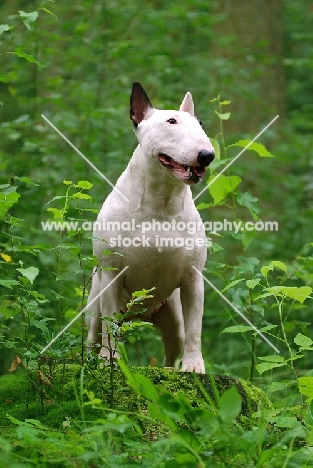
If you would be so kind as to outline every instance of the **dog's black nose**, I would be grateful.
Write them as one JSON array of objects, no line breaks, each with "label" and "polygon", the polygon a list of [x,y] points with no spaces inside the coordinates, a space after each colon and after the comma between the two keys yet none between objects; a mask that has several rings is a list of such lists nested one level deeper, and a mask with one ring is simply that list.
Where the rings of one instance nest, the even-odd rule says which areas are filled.
[{"label": "dog's black nose", "polygon": [[202,166],[207,167],[214,159],[215,155],[213,151],[201,150],[198,153],[197,162]]}]

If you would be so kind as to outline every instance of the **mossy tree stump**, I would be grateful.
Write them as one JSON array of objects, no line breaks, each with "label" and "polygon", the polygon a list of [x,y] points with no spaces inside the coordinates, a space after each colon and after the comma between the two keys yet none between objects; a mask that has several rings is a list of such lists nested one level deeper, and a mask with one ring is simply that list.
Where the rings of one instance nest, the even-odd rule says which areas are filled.
[{"label": "mossy tree stump", "polygon": [[[6,413],[22,421],[26,418],[38,419],[43,423],[56,428],[62,427],[62,422],[69,419],[76,420],[82,420],[81,403],[88,400],[83,389],[90,391],[98,398],[102,400],[102,406],[106,411],[115,409],[136,414],[140,419],[140,414],[146,411],[149,401],[137,393],[127,383],[127,379],[118,367],[110,368],[93,369],[89,367],[83,368],[79,365],[67,364],[63,365],[59,364],[52,367],[44,366],[40,370],[29,372],[22,370],[0,378],[0,425],[9,426]],[[260,408],[268,408],[270,404],[263,391],[242,380],[238,380],[225,375],[202,375],[179,372],[173,369],[165,369],[153,367],[131,367],[130,371],[135,375],[140,374],[148,378],[153,383],[160,394],[166,390],[174,396],[182,394],[187,398],[193,408],[204,408],[210,405],[210,400],[215,400],[216,391],[221,394],[232,386],[236,387],[242,399],[242,408],[241,415],[248,418],[252,413]],[[99,410],[86,406],[85,411],[86,418],[93,420],[100,416]]]}]

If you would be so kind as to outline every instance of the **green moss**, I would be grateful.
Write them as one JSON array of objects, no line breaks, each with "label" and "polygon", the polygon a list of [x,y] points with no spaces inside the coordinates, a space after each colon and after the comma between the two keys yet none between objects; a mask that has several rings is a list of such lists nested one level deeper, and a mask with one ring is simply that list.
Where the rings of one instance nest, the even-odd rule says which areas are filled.
[{"label": "green moss", "polygon": [[[114,368],[111,375],[110,368],[93,369],[87,368],[82,369],[79,365],[58,365],[53,368],[43,367],[39,371],[31,373],[21,372],[0,377],[0,425],[8,425],[7,413],[18,419],[32,418],[37,419],[51,427],[60,428],[67,418],[82,420],[80,400],[87,401],[86,395],[82,396],[82,389],[86,388],[103,401],[104,406],[118,409],[123,411],[134,412],[138,415],[146,411],[148,400],[136,394],[132,388],[128,386],[124,375],[119,368]],[[181,393],[187,397],[193,407],[200,408],[208,406],[208,399],[214,399],[214,385],[220,394],[235,384],[242,398],[242,416],[247,417],[261,406],[266,409],[271,405],[263,391],[242,380],[237,380],[224,375],[201,375],[189,373],[182,373],[172,369],[164,369],[152,367],[133,367],[130,372],[141,374],[149,378],[161,392],[165,389],[174,395]],[[93,409],[88,406],[84,409],[86,419],[94,419],[101,416],[99,410]]]}]

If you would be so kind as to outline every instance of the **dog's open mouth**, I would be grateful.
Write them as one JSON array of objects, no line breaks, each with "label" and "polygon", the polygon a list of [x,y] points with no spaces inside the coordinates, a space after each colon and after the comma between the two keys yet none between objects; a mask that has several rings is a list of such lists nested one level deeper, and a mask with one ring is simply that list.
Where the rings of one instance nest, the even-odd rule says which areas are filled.
[{"label": "dog's open mouth", "polygon": [[163,153],[159,153],[158,158],[161,164],[165,167],[173,172],[175,176],[184,182],[188,184],[196,184],[201,181],[206,169],[204,166],[196,165],[198,166],[189,166],[180,164],[173,159],[169,156]]}]

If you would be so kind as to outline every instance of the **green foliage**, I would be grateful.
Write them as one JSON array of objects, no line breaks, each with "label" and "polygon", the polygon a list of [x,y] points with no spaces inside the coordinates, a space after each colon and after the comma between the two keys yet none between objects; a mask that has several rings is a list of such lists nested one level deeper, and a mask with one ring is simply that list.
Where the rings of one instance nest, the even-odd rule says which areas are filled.
[{"label": "green foliage", "polygon": [[234,191],[241,182],[241,178],[236,176],[227,176],[221,175],[216,179],[214,183],[210,184],[210,182],[214,180],[217,174],[212,174],[208,180],[209,189],[215,205],[221,204],[221,202],[224,202],[227,195],[234,192]]},{"label": "green foliage", "polygon": [[25,13],[25,12],[20,10],[19,13],[24,25],[25,25],[28,30],[31,30],[31,24],[35,22],[39,15],[38,11],[36,11],[29,13]]},{"label": "green foliage", "polygon": [[265,146],[260,143],[256,142],[252,142],[252,140],[246,139],[242,139],[235,143],[228,145],[227,149],[228,148],[235,147],[239,147],[246,148],[249,150],[255,151],[259,156],[264,157],[274,157],[266,148]]},{"label": "green foliage", "polygon": [[[110,369],[94,369],[88,366],[81,371],[79,365],[42,366],[41,373],[45,378],[34,380],[35,384],[30,390],[31,396],[26,420],[22,416],[24,412],[17,408],[23,405],[23,389],[27,388],[27,375],[19,374],[2,377],[0,394],[3,400],[8,393],[14,406],[8,408],[0,406],[0,418],[4,417],[3,412],[8,412],[6,424],[10,427],[11,440],[17,439],[18,450],[12,449],[8,459],[12,462],[18,461],[20,456],[35,463],[48,464],[54,457],[60,465],[76,466],[79,462],[91,460],[98,467],[108,455],[112,463],[118,466],[126,463],[150,466],[154,463],[167,464],[176,462],[180,466],[197,461],[204,466],[212,460],[217,460],[221,463],[228,458],[237,457],[247,460],[251,458],[250,454],[244,454],[244,447],[235,448],[236,438],[251,431],[247,417],[257,408],[265,410],[271,406],[262,391],[252,386],[243,387],[242,382],[225,376],[210,377],[179,373],[173,370],[152,368],[130,368],[122,361],[118,361],[124,372],[114,369],[114,377],[117,387],[114,408],[109,408],[106,403],[110,379]],[[36,419],[36,402],[41,391],[44,395],[43,408],[37,407],[37,412],[43,420]],[[69,405],[75,392],[77,400],[74,406]],[[13,380],[15,384],[14,392],[9,390]],[[31,447],[31,453],[24,450]]]}]

